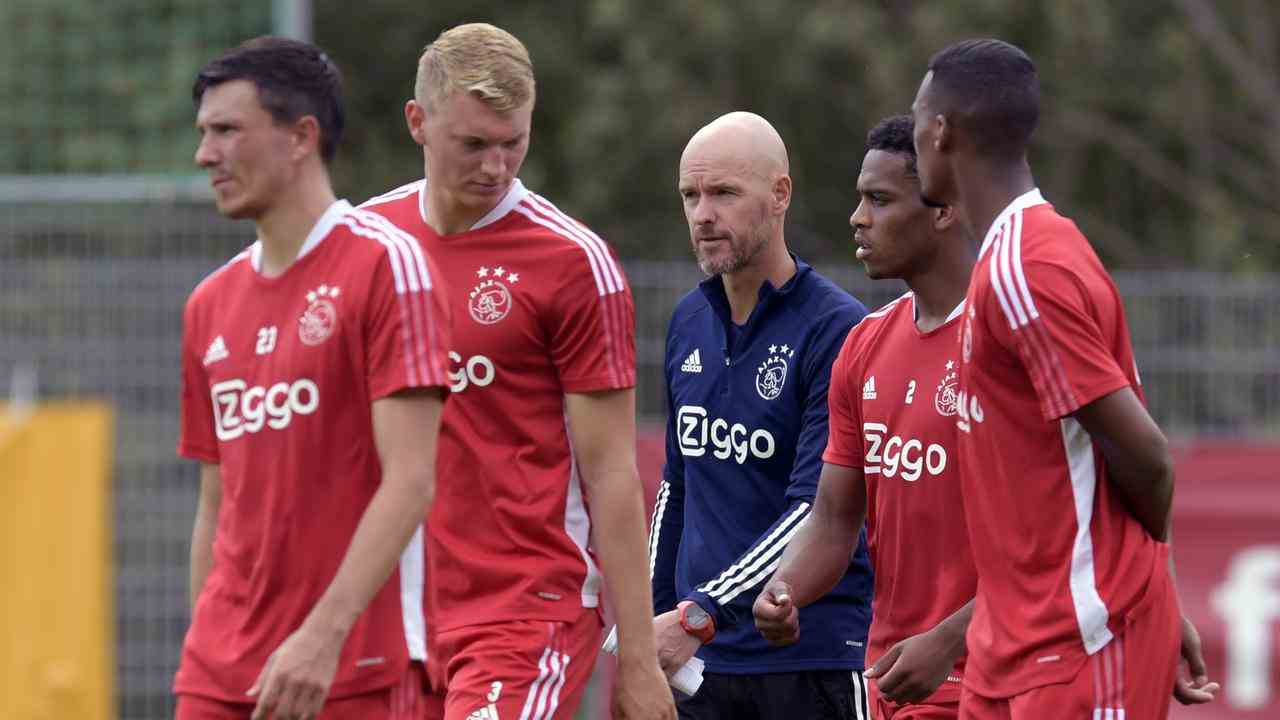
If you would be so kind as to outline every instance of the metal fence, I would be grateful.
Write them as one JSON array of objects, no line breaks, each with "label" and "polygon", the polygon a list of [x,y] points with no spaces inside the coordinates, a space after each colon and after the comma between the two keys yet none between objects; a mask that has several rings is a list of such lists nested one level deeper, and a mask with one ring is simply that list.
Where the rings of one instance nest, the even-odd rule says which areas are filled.
[{"label": "metal fence", "polygon": [[[42,398],[95,397],[110,399],[118,412],[114,477],[118,687],[119,717],[131,720],[172,716],[170,686],[187,620],[186,586],[189,536],[197,486],[195,467],[174,457],[177,427],[181,309],[187,294],[202,277],[252,239],[251,226],[226,221],[180,186],[155,192],[133,189],[138,201],[93,202],[0,196],[0,391],[9,378],[36,374]],[[1280,436],[1280,276],[1240,277],[1192,273],[1121,273],[1116,278],[1126,298],[1140,367],[1154,415],[1172,435]],[[643,417],[658,420],[664,412],[661,364],[665,326],[674,303],[701,278],[692,260],[624,262],[636,296],[640,374],[639,406]],[[873,308],[900,294],[900,284],[868,282],[858,266],[819,263],[819,268]]]}]

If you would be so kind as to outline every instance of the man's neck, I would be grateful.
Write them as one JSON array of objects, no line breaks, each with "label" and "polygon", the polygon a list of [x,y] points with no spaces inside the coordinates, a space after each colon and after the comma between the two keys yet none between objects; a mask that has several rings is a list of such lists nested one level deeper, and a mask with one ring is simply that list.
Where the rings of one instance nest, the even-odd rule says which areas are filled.
[{"label": "man's neck", "polygon": [[785,243],[780,236],[771,241],[769,246],[765,248],[753,263],[733,273],[726,273],[721,276],[725,291],[730,307],[732,321],[739,326],[746,323],[759,300],[759,291],[766,279],[776,288],[782,287],[796,272],[796,263],[787,251]]},{"label": "man's neck", "polygon": [[260,273],[266,277],[274,277],[283,273],[296,258],[311,231],[324,213],[337,200],[326,176],[298,183],[267,212],[256,220],[257,233],[262,245]]},{"label": "man's neck", "polygon": [[951,313],[965,299],[976,252],[974,246],[967,240],[957,239],[944,247],[929,269],[907,279],[907,283],[913,293],[915,303],[917,328],[924,333],[931,332],[946,323]]},{"label": "man's neck", "polygon": [[510,190],[510,185],[492,205],[476,207],[465,206],[455,197],[442,188],[435,188],[429,180],[426,184],[425,213],[425,222],[439,235],[451,235],[469,231],[482,218],[501,202]]},{"label": "man's neck", "polygon": [[1034,178],[1026,161],[1022,159],[1011,163],[974,163],[972,172],[966,177],[958,177],[956,205],[972,243],[980,247],[993,223],[1002,211],[1015,199],[1036,187]]}]

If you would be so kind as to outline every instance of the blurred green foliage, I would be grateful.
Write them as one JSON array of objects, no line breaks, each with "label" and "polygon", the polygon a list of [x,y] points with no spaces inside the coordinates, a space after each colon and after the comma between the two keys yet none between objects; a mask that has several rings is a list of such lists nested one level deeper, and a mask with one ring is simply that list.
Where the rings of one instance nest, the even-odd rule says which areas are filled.
[{"label": "blurred green foliage", "polygon": [[[421,175],[421,156],[404,129],[401,106],[409,98],[417,55],[441,30],[461,22],[487,20],[511,30],[529,45],[540,83],[533,146],[522,175],[526,183],[592,225],[630,257],[680,257],[686,253],[686,232],[674,189],[678,157],[691,132],[725,111],[748,108],[772,120],[790,147],[796,191],[788,232],[793,246],[812,258],[849,258],[847,223],[866,130],[885,115],[907,111],[930,54],[953,40],[992,35],[1020,44],[1038,62],[1044,88],[1043,117],[1031,160],[1045,194],[1080,224],[1112,268],[1191,268],[1203,270],[1280,270],[1280,201],[1272,190],[1280,180],[1280,7],[1269,0],[1202,0],[914,1],[828,0],[679,1],[578,0],[530,3],[315,0],[315,40],[340,62],[347,79],[349,130],[334,171],[340,193],[356,201]],[[267,2],[10,0],[0,6],[7,42],[0,45],[0,90],[10,100],[0,108],[0,172],[183,172],[191,168],[189,83],[196,69],[220,48],[270,25]]]},{"label": "blurred green foliage", "polygon": [[271,4],[258,1],[211,3],[200,0],[5,0],[0,3],[0,27],[4,28],[0,55],[0,174],[191,172],[195,137],[190,89],[196,72],[210,58],[241,39],[271,30]]},{"label": "blurred green foliage", "polygon": [[931,53],[955,40],[976,36],[998,36],[1023,46],[1038,63],[1045,103],[1031,161],[1046,195],[1084,228],[1111,267],[1237,270],[1280,269],[1280,204],[1271,190],[1280,176],[1280,87],[1275,76],[1280,10],[1268,0],[1143,2],[975,0],[963,2],[853,2],[614,0],[523,4],[475,0],[462,9],[392,0],[370,0],[356,13],[335,2],[317,4],[316,37],[346,68],[352,127],[337,173],[352,196],[362,197],[416,176],[421,164],[397,109],[410,94],[415,60],[423,45],[452,24],[483,19],[503,26],[527,42],[540,83],[533,146],[523,174],[527,182],[606,234],[628,257],[683,254],[685,231],[674,187],[679,154],[691,133],[723,111],[747,108],[773,120],[789,146],[796,189],[789,231],[790,241],[809,257],[848,256],[848,226],[866,130],[884,115],[907,111]]}]

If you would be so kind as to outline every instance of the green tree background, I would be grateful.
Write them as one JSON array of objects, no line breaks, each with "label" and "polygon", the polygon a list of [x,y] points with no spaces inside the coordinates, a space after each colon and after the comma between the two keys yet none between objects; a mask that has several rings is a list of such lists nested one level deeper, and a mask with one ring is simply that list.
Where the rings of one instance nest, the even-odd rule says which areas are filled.
[{"label": "green tree background", "polygon": [[1280,11],[1268,0],[1139,2],[978,0],[966,2],[725,2],[590,0],[513,8],[510,3],[478,0],[464,10],[373,0],[358,14],[329,2],[317,6],[316,37],[346,68],[353,123],[338,175],[353,196],[363,196],[415,176],[421,163],[396,110],[410,94],[415,56],[441,29],[463,21],[490,20],[516,33],[530,48],[540,83],[532,150],[524,172],[525,180],[605,233],[626,256],[668,256],[684,252],[682,219],[674,188],[678,157],[691,132],[725,110],[750,109],[774,121],[790,148],[796,191],[789,232],[793,244],[810,257],[847,254],[848,226],[865,131],[881,117],[908,109],[929,55],[953,40],[976,36],[997,36],[1024,46],[1040,66],[1045,102],[1032,160],[1044,192],[1082,226],[1112,268],[1280,269],[1280,204],[1272,190],[1280,176],[1280,90],[1276,77]]},{"label": "green tree background", "polygon": [[[678,157],[690,133],[725,110],[749,109],[772,120],[790,146],[796,193],[788,230],[792,244],[811,259],[849,258],[847,225],[865,132],[878,118],[907,110],[930,54],[954,39],[994,35],[1022,45],[1039,64],[1044,90],[1043,120],[1034,142],[1033,165],[1046,195],[1083,227],[1111,268],[1171,268],[1239,271],[1280,270],[1280,81],[1280,7],[1269,0],[1193,0],[921,1],[823,0],[681,1],[571,0],[517,4],[492,0],[443,3],[315,0],[314,39],[337,59],[347,78],[349,131],[334,172],[341,193],[355,201],[420,175],[420,155],[404,129],[401,108],[410,94],[416,57],[425,44],[453,23],[492,21],[522,37],[533,55],[539,84],[533,147],[522,175],[527,183],[602,232],[629,258],[683,257],[688,250],[674,186]],[[18,0],[0,5],[0,20],[10,31],[0,51],[0,173],[192,172],[190,78],[220,47],[270,27],[269,3],[183,0],[121,0],[107,4],[81,0]]]}]

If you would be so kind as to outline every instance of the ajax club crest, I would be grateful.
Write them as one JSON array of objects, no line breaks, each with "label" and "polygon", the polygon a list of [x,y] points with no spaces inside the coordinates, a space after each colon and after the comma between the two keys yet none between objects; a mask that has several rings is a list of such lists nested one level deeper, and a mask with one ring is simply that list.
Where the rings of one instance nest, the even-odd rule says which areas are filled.
[{"label": "ajax club crest", "polygon": [[304,344],[312,346],[320,344],[332,335],[338,324],[338,316],[336,307],[333,301],[340,295],[340,288],[321,285],[320,287],[307,293],[308,306],[299,320],[299,337]]},{"label": "ajax club crest", "polygon": [[958,384],[954,361],[949,359],[946,365],[946,372],[936,389],[934,401],[936,410],[944,417],[955,415],[957,411]]},{"label": "ajax club crest", "polygon": [[515,285],[519,279],[519,275],[500,266],[492,269],[482,266],[477,270],[477,275],[481,280],[471,291],[468,301],[468,309],[471,316],[476,322],[487,325],[494,324],[506,317],[511,308],[512,298],[508,285]]},{"label": "ajax club crest", "polygon": [[795,350],[784,343],[782,346],[770,345],[768,358],[758,367],[755,385],[758,393],[764,400],[773,400],[781,394],[786,380],[789,366],[789,359],[793,357]]}]

